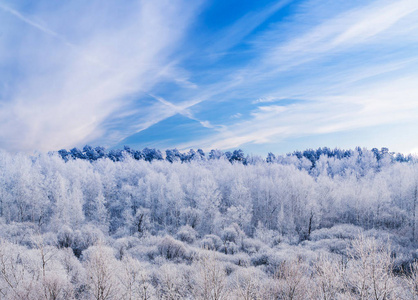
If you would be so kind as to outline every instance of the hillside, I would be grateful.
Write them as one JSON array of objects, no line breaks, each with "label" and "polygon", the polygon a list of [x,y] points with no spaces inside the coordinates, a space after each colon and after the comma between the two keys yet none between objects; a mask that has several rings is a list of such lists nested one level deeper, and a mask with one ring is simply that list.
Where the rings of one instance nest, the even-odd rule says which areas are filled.
[{"label": "hillside", "polygon": [[128,148],[123,151],[103,151],[101,157],[94,156],[101,148],[84,149],[34,156],[0,152],[0,299],[308,299],[334,299],[344,297],[358,299],[415,299],[417,283],[417,240],[418,169],[415,157],[393,154],[384,148],[380,151],[357,148],[353,150],[308,150],[283,156],[270,153],[266,160],[256,156],[247,156],[239,150],[228,153],[213,150],[208,156],[202,150],[183,153],[169,149],[164,158],[159,150],[134,151]]}]

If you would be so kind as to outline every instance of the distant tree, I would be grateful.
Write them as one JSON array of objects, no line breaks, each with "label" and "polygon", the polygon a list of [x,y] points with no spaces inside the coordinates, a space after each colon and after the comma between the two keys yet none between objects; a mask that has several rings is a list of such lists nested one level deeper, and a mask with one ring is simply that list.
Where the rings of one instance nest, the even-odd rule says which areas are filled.
[{"label": "distant tree", "polygon": [[107,155],[108,158],[115,162],[116,161],[121,161],[123,159],[123,155],[121,150],[116,149],[112,149],[114,150],[109,151]]},{"label": "distant tree", "polygon": [[68,161],[69,157],[71,157],[71,153],[69,152],[65,149],[62,149],[58,151],[58,153],[64,161]]},{"label": "distant tree", "polygon": [[197,159],[198,155],[196,153],[193,149],[190,149],[188,153],[183,156],[183,162],[189,162]]},{"label": "distant tree", "polygon": [[144,148],[142,152],[144,156],[145,161],[152,162],[150,161],[157,160],[163,160],[162,154],[161,154],[160,150],[154,149]]},{"label": "distant tree", "polygon": [[295,156],[299,159],[300,159],[304,156],[303,155],[301,151],[294,151],[293,154]]},{"label": "distant tree", "polygon": [[144,157],[143,153],[139,150],[132,150],[131,155],[132,153],[132,155],[135,160],[139,160],[144,159]]},{"label": "distant tree", "polygon": [[215,159],[219,159],[224,156],[224,153],[220,150],[211,150],[209,154],[209,159],[211,160]]},{"label": "distant tree", "polygon": [[88,160],[93,161],[97,160],[100,156],[100,155],[95,149],[88,145],[87,145],[83,147],[83,152],[85,156]]},{"label": "distant tree", "polygon": [[273,153],[269,152],[267,157],[266,160],[267,163],[272,163],[276,161],[276,157]]},{"label": "distant tree", "polygon": [[95,150],[97,154],[97,159],[102,158],[106,156],[106,152],[104,147],[96,147]]},{"label": "distant tree", "polygon": [[171,163],[176,162],[183,161],[183,155],[176,149],[167,149],[166,152],[166,160],[170,162]]},{"label": "distant tree", "polygon": [[232,157],[232,153],[229,151],[225,152],[224,154],[226,158],[226,159],[230,161],[231,157]]},{"label": "distant tree", "polygon": [[381,156],[381,155],[380,151],[376,148],[372,148],[371,151],[374,155],[377,160],[380,160]]},{"label": "distant tree", "polygon": [[70,150],[71,154],[74,159],[86,159],[86,157],[82,152],[82,151],[77,148],[74,148]]},{"label": "distant tree", "polygon": [[236,150],[234,150],[234,151],[229,159],[232,162],[240,162],[244,164],[246,164],[246,160],[244,156],[244,152],[240,149]]},{"label": "distant tree", "polygon": [[201,157],[199,158],[204,159],[205,158],[205,154],[203,150],[202,149],[198,149],[197,152],[197,154]]}]

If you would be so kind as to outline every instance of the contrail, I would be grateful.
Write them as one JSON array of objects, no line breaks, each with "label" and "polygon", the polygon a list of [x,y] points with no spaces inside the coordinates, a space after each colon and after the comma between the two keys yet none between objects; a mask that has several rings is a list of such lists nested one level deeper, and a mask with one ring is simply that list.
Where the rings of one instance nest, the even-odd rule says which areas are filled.
[{"label": "contrail", "polygon": [[201,102],[201,101],[194,102],[190,104],[183,106],[178,106],[168,101],[161,97],[148,93],[148,95],[155,99],[159,102],[171,108],[177,113],[182,115],[192,120],[199,122],[203,127],[207,128],[216,129],[209,121],[203,121],[193,116],[193,115],[188,108],[189,108]]},{"label": "contrail", "polygon": [[58,39],[62,41],[66,44],[72,47],[76,47],[64,38],[57,33],[27,18],[17,11],[5,5],[0,3],[0,9],[1,9],[13,15],[22,21],[36,28],[45,33]]}]

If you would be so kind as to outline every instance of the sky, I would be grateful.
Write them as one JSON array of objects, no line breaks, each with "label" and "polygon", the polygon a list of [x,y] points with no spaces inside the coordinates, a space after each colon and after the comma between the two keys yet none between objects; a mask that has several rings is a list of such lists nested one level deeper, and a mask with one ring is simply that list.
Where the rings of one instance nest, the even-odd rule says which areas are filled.
[{"label": "sky", "polygon": [[13,152],[49,151],[88,145],[122,149],[125,144],[137,149],[147,147],[163,149],[176,148],[183,151],[193,148],[230,150],[240,148],[249,153],[264,155],[270,152],[279,154],[310,148],[325,147],[353,148],[357,146],[372,148],[388,147],[393,152],[418,153],[418,0],[384,0],[380,1],[356,0],[257,1],[235,0],[162,0],[148,1],[114,0],[104,1],[0,0],[0,148]]}]

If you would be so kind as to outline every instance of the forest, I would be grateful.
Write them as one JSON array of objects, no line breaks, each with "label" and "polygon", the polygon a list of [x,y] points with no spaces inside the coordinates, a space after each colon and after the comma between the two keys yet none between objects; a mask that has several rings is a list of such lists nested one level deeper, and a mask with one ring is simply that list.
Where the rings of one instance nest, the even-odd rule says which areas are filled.
[{"label": "forest", "polygon": [[238,150],[232,152],[193,150],[183,153],[175,149],[162,151],[155,149],[134,150],[129,147],[107,151],[102,147],[85,146],[82,150],[76,148],[35,155],[15,154],[0,150],[0,299],[236,299],[418,299],[418,215],[418,174],[417,157],[393,153],[386,148],[368,150],[358,147],[353,150],[319,148],[279,155],[271,153],[265,158]]}]

